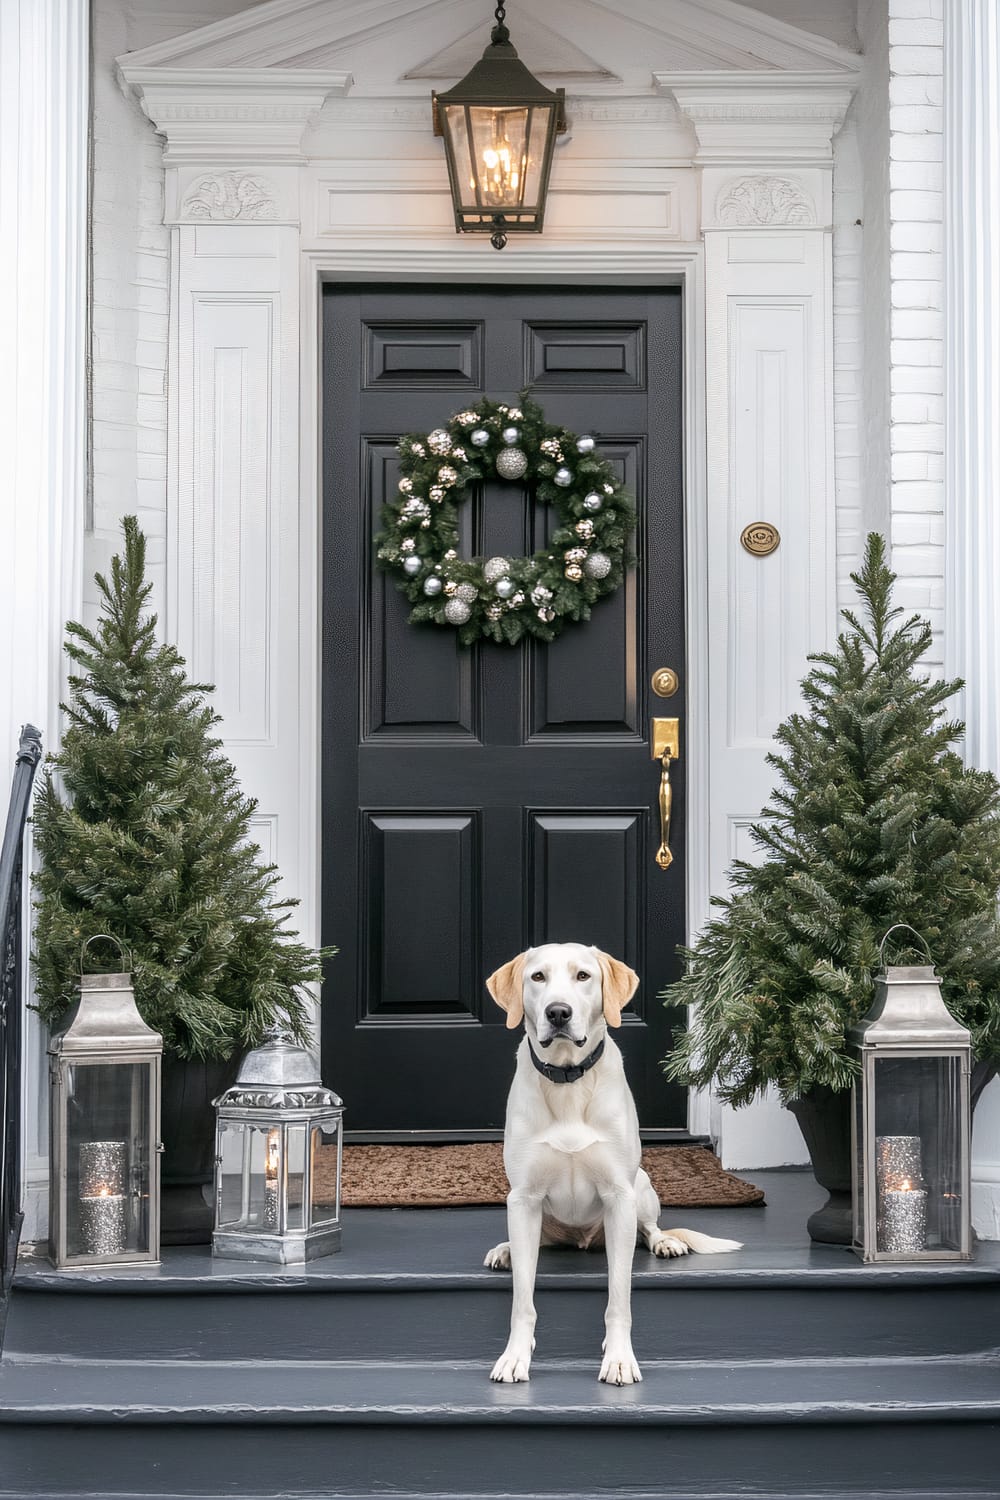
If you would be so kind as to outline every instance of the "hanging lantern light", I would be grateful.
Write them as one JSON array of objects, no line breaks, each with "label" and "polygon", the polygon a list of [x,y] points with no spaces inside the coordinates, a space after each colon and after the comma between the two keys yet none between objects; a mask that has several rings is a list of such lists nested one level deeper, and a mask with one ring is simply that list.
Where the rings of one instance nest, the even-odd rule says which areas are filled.
[{"label": "hanging lantern light", "polygon": [[453,89],[433,96],[434,133],[444,138],[457,232],[489,233],[495,249],[503,249],[509,233],[541,232],[555,136],[566,129],[564,90],[547,90],[519,59],[505,22],[505,7],[497,5],[491,40],[481,59]]},{"label": "hanging lantern light", "polygon": [[849,1034],[860,1064],[860,1075],[854,1086],[853,1167],[854,1247],[866,1262],[893,1261],[966,1260],[971,1258],[970,1185],[970,1033],[951,1016],[942,997],[939,978],[930,963],[918,966],[887,966],[876,976],[874,1006]]}]

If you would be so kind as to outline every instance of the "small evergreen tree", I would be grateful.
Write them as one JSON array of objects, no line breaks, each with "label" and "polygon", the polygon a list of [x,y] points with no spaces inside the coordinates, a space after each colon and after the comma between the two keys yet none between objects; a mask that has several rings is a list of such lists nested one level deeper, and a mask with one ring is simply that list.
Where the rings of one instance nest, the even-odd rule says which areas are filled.
[{"label": "small evergreen tree", "polygon": [[704,1086],[714,1079],[721,1099],[744,1105],[773,1083],[787,1103],[819,1084],[843,1091],[855,1075],[844,1033],[870,1007],[881,938],[894,923],[907,922],[924,936],[942,978],[945,1003],[972,1032],[974,1054],[981,1060],[1000,1060],[1000,933],[996,914],[1000,875],[1000,788],[991,773],[965,768],[952,747],[965,727],[946,718],[944,704],[963,684],[928,680],[916,671],[931,642],[930,626],[917,615],[900,622],[882,537],[871,534],[861,572],[852,576],[862,602],[861,618],[848,610],[835,652],[817,654],[802,687],[806,710],[791,715],[775,734],[781,751],[767,757],[782,781],[751,833],[764,862],[734,862],[730,894],[690,951],[686,975],[666,991],[667,1004],[693,1006],[691,1027],[679,1038],[665,1066],[670,1079]]},{"label": "small evergreen tree", "polygon": [[[102,932],[118,937],[131,957],[137,1003],[145,1021],[163,1034],[166,1050],[183,1058],[222,1058],[260,1043],[268,1022],[282,1020],[304,1039],[307,1015],[301,988],[321,979],[321,958],[284,927],[291,901],[275,899],[276,868],[259,863],[260,849],[250,841],[250,819],[256,804],[242,795],[235,772],[213,731],[220,720],[206,701],[211,688],[189,682],[176,648],[156,641],[154,616],[143,613],[153,586],[145,581],[145,540],[133,516],[124,521],[125,553],[112,559],[110,584],[98,574],[102,614],[95,632],[71,622],[66,649],[78,672],[70,678],[69,725],[58,755],[51,759],[36,802],[35,837],[42,863],[37,879],[36,978],[38,1008],[45,1021],[56,1023],[74,999],[83,941]],[[57,775],[69,801],[57,791]]]}]

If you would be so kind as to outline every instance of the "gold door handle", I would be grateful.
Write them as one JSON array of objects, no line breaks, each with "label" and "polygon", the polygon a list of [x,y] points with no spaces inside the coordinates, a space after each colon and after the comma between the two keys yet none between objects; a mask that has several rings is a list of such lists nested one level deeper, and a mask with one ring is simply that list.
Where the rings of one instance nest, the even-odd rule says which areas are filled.
[{"label": "gold door handle", "polygon": [[674,861],[669,845],[672,804],[672,790],[669,773],[672,760],[678,758],[679,744],[679,724],[677,719],[653,718],[652,723],[652,758],[660,759],[662,767],[659,794],[661,841],[655,857],[656,862],[660,869],[667,870]]}]

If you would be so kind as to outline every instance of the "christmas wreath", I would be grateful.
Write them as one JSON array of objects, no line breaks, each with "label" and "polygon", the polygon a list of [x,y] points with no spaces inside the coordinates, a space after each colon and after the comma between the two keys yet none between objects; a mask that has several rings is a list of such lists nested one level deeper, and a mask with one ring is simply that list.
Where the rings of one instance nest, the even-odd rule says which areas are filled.
[{"label": "christmas wreath", "polygon": [[[597,453],[595,439],[546,422],[540,407],[523,396],[516,407],[485,399],[455,414],[447,424],[425,434],[410,434],[400,439],[401,475],[396,496],[384,507],[381,532],[376,539],[377,558],[413,605],[410,622],[431,621],[456,627],[463,645],[483,637],[514,645],[526,635],[552,641],[568,621],[588,619],[594,601],[617,590],[633,560],[628,549],[635,516],[633,504],[617,480],[610,464]],[[551,506],[557,520],[546,547],[530,556],[462,559],[458,552],[458,509],[474,484],[493,478],[532,485],[538,501]]]}]

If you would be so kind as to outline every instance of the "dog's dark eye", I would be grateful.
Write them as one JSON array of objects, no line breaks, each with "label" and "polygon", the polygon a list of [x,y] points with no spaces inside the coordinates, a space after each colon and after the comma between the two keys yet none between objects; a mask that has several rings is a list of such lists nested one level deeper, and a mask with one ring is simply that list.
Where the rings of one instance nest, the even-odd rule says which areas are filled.
[{"label": "dog's dark eye", "polygon": [[531,975],[531,979],[536,982],[543,982],[545,977],[543,971],[536,971]]},{"label": "dog's dark eye", "polygon": [[589,972],[585,971],[579,971],[576,976],[578,981],[582,982],[588,980],[591,976]]}]

